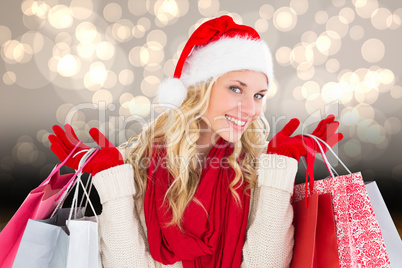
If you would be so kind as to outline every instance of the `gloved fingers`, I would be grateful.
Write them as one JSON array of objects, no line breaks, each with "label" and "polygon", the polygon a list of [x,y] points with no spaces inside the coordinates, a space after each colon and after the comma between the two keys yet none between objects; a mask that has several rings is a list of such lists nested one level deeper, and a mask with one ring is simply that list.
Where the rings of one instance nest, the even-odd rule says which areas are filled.
[{"label": "gloved fingers", "polygon": [[327,126],[333,122],[335,118],[335,116],[331,114],[324,118],[326,119],[321,120],[316,128],[313,132],[312,135],[319,136],[323,136],[323,132],[325,132],[327,128]]},{"label": "gloved fingers", "polygon": [[69,154],[65,152],[60,143],[56,142],[54,143],[52,143],[50,147],[51,151],[58,157],[60,161],[64,161],[68,155]]},{"label": "gloved fingers", "polygon": [[286,124],[280,132],[282,134],[290,137],[298,127],[300,125],[300,121],[296,118],[293,118]]},{"label": "gloved fingers", "polygon": [[341,133],[335,133],[335,134],[328,138],[328,140],[326,141],[329,146],[332,147],[336,144],[343,139],[343,134]]},{"label": "gloved fingers", "polygon": [[320,136],[318,135],[316,136],[323,140],[325,141],[330,137],[335,134],[339,126],[339,122],[338,121],[334,121],[332,122],[326,126],[325,130],[322,132]]},{"label": "gloved fingers", "polygon": [[[66,135],[70,141],[72,141],[73,144],[77,144],[80,141],[71,125],[69,124],[65,124],[65,127],[64,125]],[[84,148],[89,148],[89,147],[82,143],[79,146],[79,147]]]},{"label": "gloved fingers", "polygon": [[48,136],[48,139],[51,144],[51,145],[56,144],[58,144],[65,153],[68,154],[71,150],[66,147],[60,140],[58,137],[52,134]]},{"label": "gloved fingers", "polygon": [[89,132],[90,135],[97,144],[102,148],[112,148],[116,147],[100,132],[97,128],[91,128]]},{"label": "gloved fingers", "polygon": [[75,146],[72,142],[67,136],[65,131],[59,126],[58,125],[54,125],[52,128],[55,134],[60,141],[64,146],[66,148],[71,151]]}]

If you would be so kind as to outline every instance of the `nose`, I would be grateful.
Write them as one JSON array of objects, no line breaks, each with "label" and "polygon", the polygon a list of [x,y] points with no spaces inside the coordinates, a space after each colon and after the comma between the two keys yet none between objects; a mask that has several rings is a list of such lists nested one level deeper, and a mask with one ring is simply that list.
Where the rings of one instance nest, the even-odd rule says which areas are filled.
[{"label": "nose", "polygon": [[242,100],[241,105],[241,113],[247,115],[248,117],[252,117],[255,115],[256,111],[256,104],[253,96],[251,97],[246,97]]}]

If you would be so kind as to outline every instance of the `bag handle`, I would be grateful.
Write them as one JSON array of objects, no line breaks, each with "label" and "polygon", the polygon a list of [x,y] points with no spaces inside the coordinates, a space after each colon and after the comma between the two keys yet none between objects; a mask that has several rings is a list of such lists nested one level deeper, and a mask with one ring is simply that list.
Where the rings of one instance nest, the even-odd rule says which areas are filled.
[{"label": "bag handle", "polygon": [[82,170],[86,165],[95,155],[98,151],[100,149],[91,148],[90,149],[86,149],[82,150],[81,151],[76,153],[73,157],[80,153],[87,152],[81,159],[78,166],[78,169],[67,184],[64,186],[62,190],[58,196],[55,200],[57,201],[60,200],[57,205],[55,209],[53,211],[52,215],[53,217],[56,212],[62,205],[73,187],[76,183],[78,176],[79,178],[82,174]]},{"label": "bag handle", "polygon": [[[76,182],[74,183],[76,187],[73,199],[69,216],[67,223],[67,227],[68,226],[71,219],[72,219],[73,212],[74,210],[74,218],[76,218],[77,211],[78,207],[78,201],[79,187],[81,186],[83,190],[83,194],[86,196],[88,205],[88,202],[93,212],[97,222],[98,220],[98,216],[97,218],[96,212],[90,200],[89,195],[81,179],[83,167],[90,161],[99,150],[100,149],[90,148],[92,149],[88,149],[87,153],[82,157],[80,161],[79,166],[80,167],[78,172]],[[91,187],[92,189],[92,184]]]},{"label": "bag handle", "polygon": [[65,164],[71,157],[75,151],[79,146],[82,142],[83,141],[79,141],[67,156],[60,164],[56,164],[56,165],[53,169],[49,175],[40,185],[40,186],[44,184],[50,180],[55,173],[59,171],[61,167],[65,165]]}]

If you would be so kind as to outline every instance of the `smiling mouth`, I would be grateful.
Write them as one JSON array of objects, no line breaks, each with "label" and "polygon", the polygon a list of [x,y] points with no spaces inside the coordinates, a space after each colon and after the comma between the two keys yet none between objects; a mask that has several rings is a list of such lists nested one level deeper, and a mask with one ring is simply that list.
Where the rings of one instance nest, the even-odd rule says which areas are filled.
[{"label": "smiling mouth", "polygon": [[226,115],[225,113],[225,118],[234,124],[240,127],[242,127],[248,122],[246,121],[242,121],[229,116],[230,115]]}]

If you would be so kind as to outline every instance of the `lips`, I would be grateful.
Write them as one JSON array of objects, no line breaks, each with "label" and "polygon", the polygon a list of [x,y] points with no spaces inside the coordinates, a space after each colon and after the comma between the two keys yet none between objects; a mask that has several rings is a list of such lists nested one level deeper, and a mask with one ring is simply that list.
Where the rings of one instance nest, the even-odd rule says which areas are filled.
[{"label": "lips", "polygon": [[245,120],[240,120],[230,116],[226,114],[225,113],[225,118],[229,121],[235,125],[239,127],[241,127],[245,126],[245,125],[247,122],[247,120],[243,121]]}]

